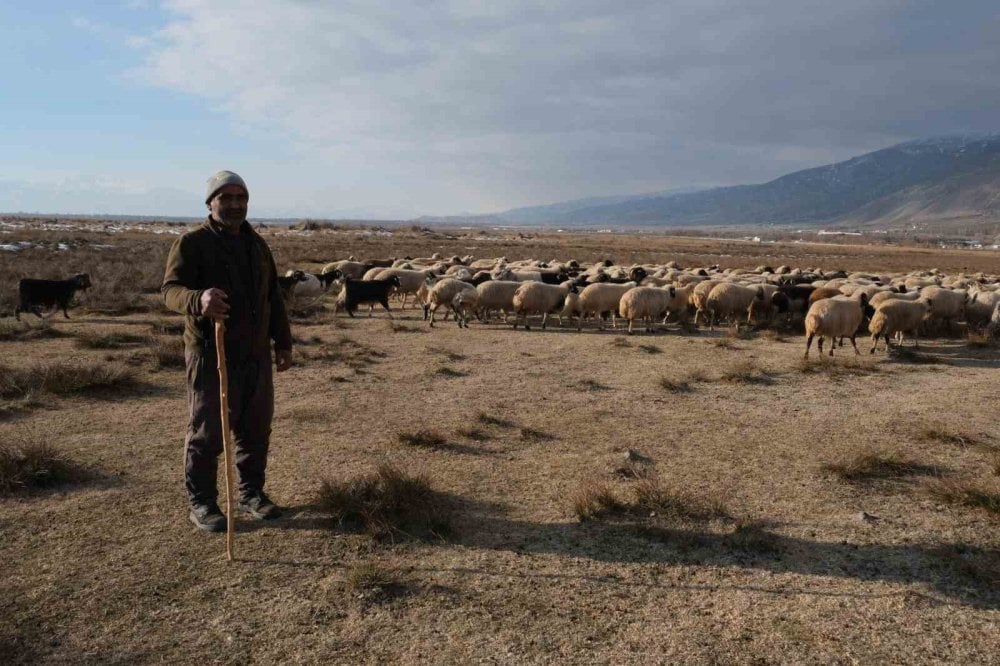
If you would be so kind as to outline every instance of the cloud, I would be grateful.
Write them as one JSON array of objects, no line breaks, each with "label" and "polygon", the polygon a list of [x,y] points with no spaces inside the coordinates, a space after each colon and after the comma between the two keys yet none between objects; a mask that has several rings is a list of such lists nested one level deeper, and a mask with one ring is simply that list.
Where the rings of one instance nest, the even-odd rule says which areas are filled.
[{"label": "cloud", "polygon": [[501,207],[589,195],[663,189],[670,186],[760,181],[789,171],[847,157],[905,139],[944,133],[994,130],[1000,88],[994,75],[1000,60],[992,35],[999,29],[997,12],[986,2],[904,4],[899,2],[786,0],[761,5],[733,0],[637,1],[615,4],[585,0],[412,3],[277,1],[256,5],[232,1],[174,0],[165,4],[171,21],[149,39],[148,59],[136,74],[154,85],[200,97],[248,133],[264,132],[286,138],[304,158],[329,167],[330,178],[353,177],[377,194],[371,180],[383,178],[386,202],[434,211]]}]

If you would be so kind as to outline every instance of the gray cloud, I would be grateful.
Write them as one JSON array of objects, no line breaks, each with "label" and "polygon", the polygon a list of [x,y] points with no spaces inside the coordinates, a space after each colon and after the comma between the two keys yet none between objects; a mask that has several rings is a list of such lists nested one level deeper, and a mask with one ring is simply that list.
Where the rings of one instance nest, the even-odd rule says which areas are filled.
[{"label": "gray cloud", "polygon": [[353,189],[337,191],[337,202],[352,205],[385,204],[433,213],[495,209],[583,196],[653,190],[676,186],[762,181],[793,170],[845,158],[902,140],[946,133],[995,130],[1000,91],[995,74],[1000,58],[995,42],[1000,15],[991,3],[787,0],[760,4],[738,0],[607,3],[582,0],[544,3],[510,2],[397,3],[277,1],[259,7],[233,2],[181,0],[167,4],[175,19],[151,39],[147,59],[139,75],[156,85],[202,97],[250,132],[263,131],[288,137],[308,164],[327,167],[307,187],[321,192],[324,182],[354,182]]}]

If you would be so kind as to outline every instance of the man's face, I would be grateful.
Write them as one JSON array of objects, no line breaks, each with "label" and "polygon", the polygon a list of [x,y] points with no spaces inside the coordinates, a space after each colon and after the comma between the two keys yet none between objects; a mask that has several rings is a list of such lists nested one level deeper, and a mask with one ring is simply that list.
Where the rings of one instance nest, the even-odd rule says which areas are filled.
[{"label": "man's face", "polygon": [[248,205],[248,196],[246,191],[238,185],[231,184],[225,186],[218,191],[209,202],[209,208],[212,219],[222,224],[230,231],[236,231],[246,218]]}]

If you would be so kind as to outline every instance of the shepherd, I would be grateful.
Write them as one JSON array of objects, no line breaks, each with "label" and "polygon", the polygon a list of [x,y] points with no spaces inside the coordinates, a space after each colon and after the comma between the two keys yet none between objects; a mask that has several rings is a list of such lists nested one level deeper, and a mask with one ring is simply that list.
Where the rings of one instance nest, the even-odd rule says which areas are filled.
[{"label": "shepherd", "polygon": [[213,328],[215,321],[224,321],[225,374],[228,380],[229,421],[235,436],[235,464],[238,474],[238,510],[256,519],[275,519],[282,511],[263,491],[274,405],[271,343],[275,368],[280,373],[291,367],[292,340],[286,309],[278,286],[276,265],[268,245],[246,222],[249,194],[245,181],[233,171],[220,171],[209,178],[205,201],[210,215],[198,229],[183,234],[169,251],[162,290],[167,308],[185,315],[184,343],[190,414],[185,443],[185,488],[190,505],[189,519],[196,527],[209,532],[225,532],[228,523],[218,504],[217,475],[219,454],[223,451],[223,440],[217,350]]}]

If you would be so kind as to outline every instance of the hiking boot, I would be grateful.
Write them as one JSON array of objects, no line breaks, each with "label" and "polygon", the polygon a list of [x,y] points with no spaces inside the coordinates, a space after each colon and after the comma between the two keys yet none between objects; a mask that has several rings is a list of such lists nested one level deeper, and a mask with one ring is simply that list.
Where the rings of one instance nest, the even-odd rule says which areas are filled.
[{"label": "hiking boot", "polygon": [[225,532],[227,525],[227,520],[216,503],[214,502],[207,504],[198,504],[192,505],[189,514],[189,520],[197,527],[202,530],[210,532]]},{"label": "hiking boot", "polygon": [[282,513],[281,509],[271,501],[263,491],[258,492],[245,496],[238,501],[237,508],[241,511],[255,518],[259,519],[268,520],[280,517]]}]

